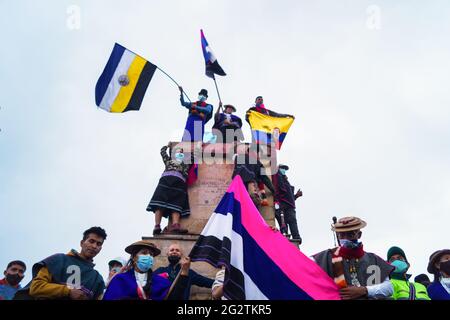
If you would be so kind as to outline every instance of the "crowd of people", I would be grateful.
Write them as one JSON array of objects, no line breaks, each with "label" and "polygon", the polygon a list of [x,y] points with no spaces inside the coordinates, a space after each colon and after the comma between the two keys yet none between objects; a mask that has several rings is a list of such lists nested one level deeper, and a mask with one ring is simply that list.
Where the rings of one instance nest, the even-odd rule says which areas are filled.
[{"label": "crowd of people", "polygon": [[[4,272],[4,278],[0,280],[0,300],[57,299],[84,300],[121,300],[128,299],[151,300],[189,300],[192,285],[211,289],[211,299],[226,299],[223,286],[227,271],[224,267],[218,271],[214,279],[203,276],[191,269],[191,262],[176,242],[170,245],[167,253],[168,265],[154,269],[154,259],[162,252],[155,244],[146,240],[137,241],[123,249],[129,256],[128,261],[120,257],[109,260],[109,272],[106,282],[95,268],[94,259],[102,249],[107,236],[105,230],[100,227],[91,227],[83,233],[79,251],[72,249],[66,254],[54,254],[34,264],[31,271],[32,280],[22,288],[21,283],[27,269],[26,264],[19,260],[11,261]],[[412,283],[408,271],[410,264],[405,253],[401,248],[394,246],[389,249],[384,259],[373,253],[365,251],[361,239],[366,222],[356,217],[344,217],[334,222],[332,228],[338,241],[338,246],[315,254],[311,257],[336,283],[342,299],[450,300],[450,249],[439,250],[430,255],[427,271],[435,277],[431,282],[425,274],[418,275]],[[296,217],[296,200],[304,194],[300,189],[295,191],[286,174],[290,167],[280,163],[269,177],[253,145],[244,145],[244,152],[237,152],[237,147],[243,139],[241,118],[233,114],[237,109],[232,105],[225,105],[222,113],[221,104],[214,116],[213,130],[218,137],[217,142],[234,144],[234,170],[232,176],[240,175],[253,202],[259,210],[268,204],[265,187],[273,194],[275,215],[279,228],[271,227],[274,232],[281,232],[287,237],[301,243]],[[187,191],[195,168],[195,158],[198,150],[190,151],[187,157],[184,148],[174,148],[172,155],[168,154],[169,145],[162,147],[160,152],[165,168],[154,193],[147,207],[155,216],[153,235],[168,234],[185,234],[189,231],[181,227],[180,220],[190,214],[189,200]],[[205,89],[200,90],[197,102],[185,102],[181,86],[180,104],[189,110],[182,142],[203,142],[205,125],[213,116],[213,106],[207,103],[208,93]],[[263,114],[270,114],[264,105],[262,96],[258,96],[252,109]],[[160,229],[163,216],[170,221],[165,230]]]},{"label": "crowd of people", "polygon": [[[176,243],[170,245],[166,254],[168,265],[154,269],[154,259],[162,252],[155,244],[147,240],[138,241],[127,246],[124,251],[129,254],[128,262],[121,258],[110,259],[109,272],[106,285],[101,275],[94,267],[94,259],[101,250],[107,237],[105,230],[100,227],[91,227],[83,233],[79,251],[72,249],[66,254],[54,254],[34,264],[31,271],[33,279],[23,288],[21,282],[27,271],[26,264],[19,260],[11,261],[4,272],[4,278],[0,280],[0,300],[7,300],[140,300],[189,300],[192,285],[211,289],[211,299],[225,299],[223,286],[227,270],[223,268],[217,272],[215,279],[208,278],[192,270],[190,260]],[[450,300],[450,249],[438,250],[430,255],[427,271],[435,276],[432,282],[424,273],[415,277],[414,282],[410,281],[411,276],[408,272],[410,264],[404,251],[395,245],[387,251],[386,259],[364,250],[361,240],[362,230],[367,225],[362,219],[355,217],[344,217],[332,225],[339,241],[339,246],[315,254],[311,257],[336,283],[342,299],[346,300],[363,299],[422,300]]]}]

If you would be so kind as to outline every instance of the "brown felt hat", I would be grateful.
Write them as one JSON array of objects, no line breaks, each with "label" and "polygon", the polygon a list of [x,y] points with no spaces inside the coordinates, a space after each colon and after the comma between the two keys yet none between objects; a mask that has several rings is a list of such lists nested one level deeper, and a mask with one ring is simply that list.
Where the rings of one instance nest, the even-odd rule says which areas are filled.
[{"label": "brown felt hat", "polygon": [[435,267],[436,262],[444,255],[446,254],[450,254],[450,249],[443,249],[435,252],[430,256],[428,265],[427,270],[428,272],[432,274],[436,274],[439,270]]},{"label": "brown felt hat", "polygon": [[332,230],[338,233],[340,232],[344,232],[358,230],[364,228],[367,224],[366,222],[361,219],[356,217],[351,216],[349,217],[345,217],[338,220],[338,222],[332,225]]},{"label": "brown felt hat", "polygon": [[161,252],[161,250],[157,248],[155,244],[147,240],[140,240],[126,247],[125,250],[127,253],[132,254],[142,248],[149,248],[152,253],[153,257],[154,257],[158,256]]}]

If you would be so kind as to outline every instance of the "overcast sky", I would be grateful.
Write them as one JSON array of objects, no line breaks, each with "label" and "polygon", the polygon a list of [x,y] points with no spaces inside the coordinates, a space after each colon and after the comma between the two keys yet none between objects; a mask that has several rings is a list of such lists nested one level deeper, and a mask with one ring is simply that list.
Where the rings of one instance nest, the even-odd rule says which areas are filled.
[{"label": "overcast sky", "polygon": [[98,270],[105,276],[109,259],[119,255],[125,256],[124,247],[152,232],[154,216],[145,211],[163,169],[158,149],[170,140],[179,141],[187,114],[180,105],[178,88],[160,72],[156,72],[149,86],[140,111],[112,115],[95,106],[94,87],[116,42],[143,56],[172,75],[194,99],[200,88],[208,89],[211,103],[217,108],[218,101],[212,80],[205,76],[199,33],[201,28],[227,76],[217,79],[223,101],[235,105],[241,118],[257,95],[263,95],[268,108],[297,117],[279,153],[280,161],[289,165],[288,175],[291,183],[303,190],[304,196],[297,201],[297,217],[303,241],[302,251],[310,255],[334,245],[330,225],[332,216],[358,215],[368,223],[362,238],[366,250],[385,257],[389,246],[398,245],[405,250],[414,275],[425,272],[429,255],[436,250],[449,247],[448,234],[450,203],[450,114],[448,88],[450,81],[450,41],[450,4],[446,1],[311,1],[24,1],[0,0],[2,49],[0,53],[0,270],[12,259],[23,259],[30,268],[23,284],[29,282],[32,264],[54,253],[78,249],[82,231],[97,224],[107,230],[108,238],[96,260]]}]

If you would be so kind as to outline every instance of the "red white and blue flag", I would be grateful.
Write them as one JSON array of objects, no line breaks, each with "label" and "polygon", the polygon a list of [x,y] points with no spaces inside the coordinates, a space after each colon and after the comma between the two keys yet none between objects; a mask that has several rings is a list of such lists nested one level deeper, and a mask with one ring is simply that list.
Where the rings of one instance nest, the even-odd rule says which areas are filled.
[{"label": "red white and blue flag", "polygon": [[218,268],[225,265],[224,295],[228,300],[336,300],[340,299],[337,285],[315,262],[306,256],[280,233],[270,229],[251,200],[240,176],[236,176],[205,227],[190,254],[192,261],[205,261]]},{"label": "red white and blue flag", "polygon": [[204,35],[203,30],[201,30],[201,42],[203,54],[205,61],[205,74],[209,77],[214,79],[214,74],[220,75],[221,76],[225,76],[226,74],[222,68],[219,64],[206,39]]}]

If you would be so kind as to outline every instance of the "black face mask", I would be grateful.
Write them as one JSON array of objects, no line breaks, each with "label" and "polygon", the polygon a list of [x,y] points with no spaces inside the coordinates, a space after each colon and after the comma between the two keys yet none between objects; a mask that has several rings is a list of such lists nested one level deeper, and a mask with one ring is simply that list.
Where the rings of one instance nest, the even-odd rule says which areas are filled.
[{"label": "black face mask", "polygon": [[20,283],[20,281],[24,278],[17,274],[7,274],[6,277],[7,282],[12,286],[15,286]]},{"label": "black face mask", "polygon": [[171,265],[175,265],[176,264],[180,261],[180,257],[178,256],[168,256],[168,260]]},{"label": "black face mask", "polygon": [[448,261],[442,262],[439,264],[440,271],[444,272],[445,274],[450,275],[450,260],[446,260]]}]

